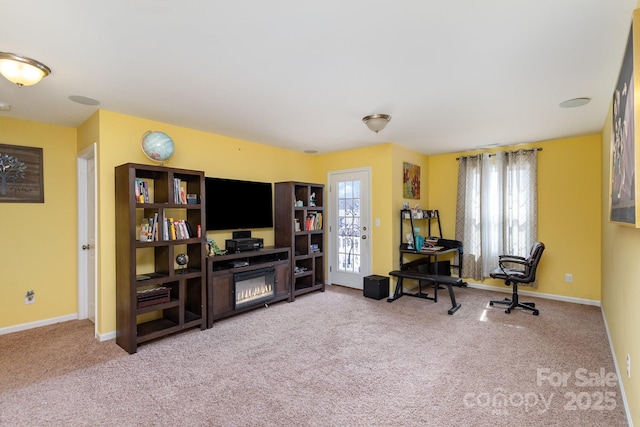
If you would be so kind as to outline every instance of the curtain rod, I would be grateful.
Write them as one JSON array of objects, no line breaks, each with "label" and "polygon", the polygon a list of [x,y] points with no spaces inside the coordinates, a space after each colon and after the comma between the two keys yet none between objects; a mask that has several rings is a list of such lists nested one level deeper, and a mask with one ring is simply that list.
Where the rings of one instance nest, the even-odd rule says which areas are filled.
[{"label": "curtain rod", "polygon": [[[531,149],[524,149],[509,151],[509,153],[525,152],[532,151],[530,152],[537,151],[541,151],[544,149],[540,148],[533,148]],[[476,158],[485,153],[482,153],[477,155],[463,156],[462,157],[473,158]],[[489,154],[489,157],[495,156],[496,154],[497,153],[493,153]],[[456,160],[459,160],[461,157],[458,157],[457,156]]]}]

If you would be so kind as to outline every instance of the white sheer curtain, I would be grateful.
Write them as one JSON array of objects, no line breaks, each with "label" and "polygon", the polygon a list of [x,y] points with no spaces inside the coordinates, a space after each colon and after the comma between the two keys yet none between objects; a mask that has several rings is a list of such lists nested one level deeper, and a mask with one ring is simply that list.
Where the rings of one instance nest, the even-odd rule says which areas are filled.
[{"label": "white sheer curtain", "polygon": [[488,276],[490,271],[497,266],[498,255],[505,254],[527,256],[530,248],[537,239],[537,150],[520,150],[513,152],[504,152],[493,155],[483,154],[459,158],[459,166],[456,223],[456,240],[463,242],[463,267],[462,276],[480,280]]},{"label": "white sheer curtain", "polygon": [[499,155],[484,155],[482,159],[482,178],[481,198],[482,202],[481,221],[484,224],[482,228],[482,276],[487,277],[489,272],[497,266],[497,262],[498,256],[505,253],[503,250],[503,194],[501,190],[503,187],[503,174],[499,172],[504,168],[503,156]]}]

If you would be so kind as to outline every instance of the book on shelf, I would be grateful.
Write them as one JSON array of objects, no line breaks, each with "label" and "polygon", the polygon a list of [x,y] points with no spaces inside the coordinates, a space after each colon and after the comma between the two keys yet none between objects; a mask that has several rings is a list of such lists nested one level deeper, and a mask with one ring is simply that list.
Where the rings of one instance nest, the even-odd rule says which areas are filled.
[{"label": "book on shelf", "polygon": [[173,224],[175,229],[175,238],[176,240],[185,239],[189,237],[185,227],[184,220],[175,220]]},{"label": "book on shelf", "polygon": [[188,238],[196,237],[191,226],[188,221],[183,221],[186,229]]},{"label": "book on shelf", "polygon": [[176,236],[175,223],[173,219],[174,218],[169,218],[168,222],[169,228],[169,233],[170,239],[168,240],[176,240]]},{"label": "book on shelf", "polygon": [[140,179],[135,179],[135,197],[137,203],[149,203],[149,198],[148,183]]},{"label": "book on shelf", "polygon": [[167,218],[165,216],[163,219],[163,228],[162,226],[163,234],[163,240],[165,241],[170,240],[169,237],[169,222]]},{"label": "book on shelf", "polygon": [[153,219],[152,220],[152,228],[150,241],[158,241],[158,212],[156,212]]},{"label": "book on shelf", "polygon": [[309,212],[306,219],[305,226],[305,231],[311,231],[322,230],[322,222],[323,220],[321,212]]},{"label": "book on shelf", "polygon": [[143,222],[140,227],[139,241],[148,241],[150,233],[148,220],[147,222]]},{"label": "book on shelf", "polygon": [[184,183],[178,178],[174,178],[174,203],[177,204],[187,204],[187,197],[186,190],[185,186],[181,185]]},{"label": "book on shelf", "polygon": [[139,237],[139,241],[158,241],[158,213],[154,213],[154,217],[147,218],[143,218],[140,227]]},{"label": "book on shelf", "polygon": [[[195,237],[193,229],[187,220],[175,220],[172,218],[165,218],[164,221],[165,226],[163,228],[163,240],[174,240],[189,239]],[[198,224],[198,232],[200,233],[201,228]]]}]

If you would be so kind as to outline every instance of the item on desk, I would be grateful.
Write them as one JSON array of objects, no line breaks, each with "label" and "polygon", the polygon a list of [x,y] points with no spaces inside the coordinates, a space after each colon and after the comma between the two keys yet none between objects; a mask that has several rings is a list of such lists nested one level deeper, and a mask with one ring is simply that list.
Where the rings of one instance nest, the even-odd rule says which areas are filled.
[{"label": "item on desk", "polygon": [[409,232],[407,234],[406,232],[407,248],[407,249],[412,250],[414,249],[413,234]]},{"label": "item on desk", "polygon": [[419,249],[417,250],[422,250],[422,249],[424,245],[424,237],[419,235],[416,235],[415,238],[415,247]]},{"label": "item on desk", "polygon": [[436,252],[441,250],[445,248],[442,246],[436,246],[429,244],[425,243],[423,246],[422,251],[425,252]]}]

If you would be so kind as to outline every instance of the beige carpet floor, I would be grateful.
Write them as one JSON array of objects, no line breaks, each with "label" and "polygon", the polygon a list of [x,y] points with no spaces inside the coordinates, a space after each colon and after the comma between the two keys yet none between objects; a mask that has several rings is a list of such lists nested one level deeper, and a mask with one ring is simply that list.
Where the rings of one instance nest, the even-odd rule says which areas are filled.
[{"label": "beige carpet floor", "polygon": [[326,291],[301,296],[292,303],[283,302],[220,321],[207,331],[193,330],[142,345],[134,355],[128,355],[113,342],[99,343],[93,339],[93,325],[86,321],[76,321],[0,336],[0,426],[509,426],[627,426],[625,413],[600,308],[532,298],[540,308],[540,317],[518,310],[507,315],[502,308],[488,306],[489,299],[502,299],[504,294],[469,288],[455,289],[462,308],[451,317],[445,291],[438,303],[405,296],[392,303],[362,297],[362,292],[330,285]]}]

